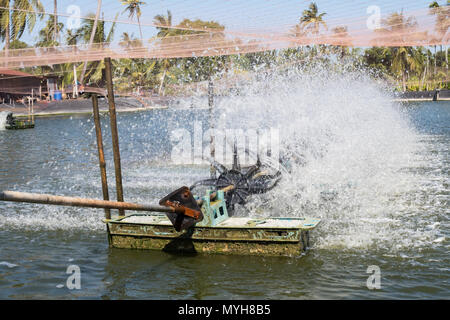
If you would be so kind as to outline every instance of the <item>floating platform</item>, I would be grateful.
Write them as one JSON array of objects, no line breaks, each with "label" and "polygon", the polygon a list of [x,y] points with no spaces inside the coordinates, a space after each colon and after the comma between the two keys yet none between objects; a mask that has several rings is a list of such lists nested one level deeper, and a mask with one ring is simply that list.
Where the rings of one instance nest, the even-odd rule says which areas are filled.
[{"label": "floating platform", "polygon": [[104,220],[107,225],[109,243],[111,247],[118,248],[146,249],[192,253],[208,253],[275,256],[297,256],[305,252],[310,245],[309,232],[319,224],[320,219],[308,218],[278,218],[256,219],[240,217],[232,217],[214,226],[195,226],[185,231],[177,232],[165,214],[152,214],[137,214],[108,220]]},{"label": "floating platform", "polygon": [[6,125],[5,128],[9,130],[15,130],[30,129],[35,127],[35,125],[33,122],[26,120],[19,120],[15,119],[15,123],[12,125]]}]

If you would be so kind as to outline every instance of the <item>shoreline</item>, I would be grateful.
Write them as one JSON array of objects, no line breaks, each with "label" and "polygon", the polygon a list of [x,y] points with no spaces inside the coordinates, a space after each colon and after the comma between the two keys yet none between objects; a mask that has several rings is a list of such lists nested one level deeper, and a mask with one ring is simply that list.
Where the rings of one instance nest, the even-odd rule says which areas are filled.
[{"label": "shoreline", "polygon": [[[92,103],[90,99],[77,99],[75,100],[67,100],[47,102],[39,102],[34,107],[34,112],[33,116],[36,118],[59,117],[91,115],[92,113]],[[169,109],[169,105],[137,106],[133,105],[128,101],[124,101],[117,99],[116,104],[116,113],[127,113],[151,110],[156,110]],[[29,117],[28,108],[23,105],[15,106],[8,105],[5,107],[0,104],[0,112],[12,112],[15,117],[20,118],[24,118]],[[399,102],[424,102],[428,101],[433,102],[433,98],[394,98],[390,101]],[[105,114],[109,112],[109,107],[105,100],[99,102],[99,112]],[[450,97],[441,97],[436,101],[450,101]]]},{"label": "shoreline", "polygon": [[[36,118],[60,117],[68,116],[85,115],[92,115],[92,112],[84,111],[75,111],[71,112],[63,112],[41,113],[35,113],[34,116]],[[168,109],[168,107],[166,106],[160,106],[162,107],[158,107],[136,108],[130,108],[126,110],[120,110],[116,109],[116,113],[129,113],[142,111],[153,110]],[[15,117],[19,118],[23,118],[30,117],[28,116],[30,115],[26,114],[13,113]],[[107,114],[110,110],[99,110],[99,113],[103,114]]]},{"label": "shoreline", "polygon": [[[65,100],[48,102],[44,101],[37,102],[34,106],[34,110],[33,117],[38,118],[81,115],[92,115],[92,99],[74,99],[72,100]],[[126,99],[116,98],[116,113],[135,112],[162,109],[168,109],[167,105],[154,104],[151,106],[145,105],[145,106],[134,99]],[[20,118],[29,117],[28,106],[22,105],[13,106],[9,105],[0,106],[0,112],[12,112],[15,117]],[[109,106],[104,99],[99,101],[99,112],[104,114],[109,112]]]},{"label": "shoreline", "polygon": [[427,98],[395,98],[391,100],[393,101],[400,102],[427,102],[425,101],[433,102],[446,101],[450,101],[450,98],[440,98],[436,101],[433,101],[433,99]]},{"label": "shoreline", "polygon": [[442,89],[436,89],[438,90],[418,91],[413,91],[399,92],[394,95],[393,101],[450,101],[450,90]]}]

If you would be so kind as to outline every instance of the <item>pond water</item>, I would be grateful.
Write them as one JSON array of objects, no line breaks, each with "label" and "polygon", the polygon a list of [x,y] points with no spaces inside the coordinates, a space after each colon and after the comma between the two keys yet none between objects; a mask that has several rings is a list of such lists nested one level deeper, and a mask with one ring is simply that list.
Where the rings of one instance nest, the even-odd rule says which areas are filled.
[{"label": "pond water", "polygon": [[[299,257],[266,257],[211,255],[177,255],[161,252],[109,248],[102,210],[0,202],[0,299],[251,299],[449,299],[450,129],[450,102],[393,103],[379,97],[375,102],[362,96],[346,98],[342,103],[330,103],[340,95],[337,89],[319,103],[313,102],[313,94],[297,93],[303,99],[294,99],[288,95],[277,97],[277,109],[284,105],[289,112],[266,114],[272,109],[261,107],[256,112],[249,101],[243,100],[241,106],[249,107],[241,115],[241,124],[271,118],[265,125],[279,125],[281,135],[291,148],[302,148],[303,161],[277,189],[263,197],[271,210],[262,213],[255,210],[260,200],[257,196],[250,205],[251,215],[315,216],[323,221],[312,234],[312,246],[306,255]],[[97,198],[102,198],[94,125],[91,116],[38,118],[34,130],[0,131],[0,189]],[[191,130],[193,122],[207,128],[208,110],[194,110],[186,108],[118,114],[125,201],[154,203],[172,190],[209,176],[209,167],[205,165],[177,164],[172,161],[173,130],[183,126]],[[111,198],[115,196],[109,118],[102,115],[104,141]],[[66,287],[67,267],[77,265],[81,272],[81,290],[71,290]],[[225,126],[239,125],[229,101],[222,99],[217,105],[227,113],[221,121]],[[367,288],[368,266],[376,266],[380,269],[381,289]],[[298,134],[293,134],[286,121],[290,117],[301,120],[293,120]],[[274,102],[269,98],[264,102],[273,106]],[[323,198],[323,191],[334,196]]]}]

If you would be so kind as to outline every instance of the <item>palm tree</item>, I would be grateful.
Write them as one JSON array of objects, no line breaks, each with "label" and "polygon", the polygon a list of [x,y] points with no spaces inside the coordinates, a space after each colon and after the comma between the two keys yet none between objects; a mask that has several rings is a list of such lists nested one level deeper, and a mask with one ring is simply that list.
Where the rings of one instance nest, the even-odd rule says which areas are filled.
[{"label": "palm tree", "polygon": [[[6,49],[7,51],[10,46],[10,25],[9,27],[10,15],[9,10],[5,9],[1,9],[0,12],[0,39],[5,42],[5,51]],[[0,5],[3,7],[8,7],[9,9],[9,0],[0,0]]]},{"label": "palm tree", "polygon": [[125,58],[117,61],[113,61],[118,79],[117,83],[119,88],[129,92],[131,88],[138,88],[147,87],[155,82],[154,77],[153,71],[155,67],[157,60],[155,59],[151,60],[147,59],[133,59]]},{"label": "palm tree", "polygon": [[[411,72],[421,72],[423,66],[422,59],[418,53],[418,51],[411,47],[394,47],[390,48],[385,48],[384,53],[390,52],[392,59],[391,69],[393,73],[400,74],[402,82],[403,91],[406,91],[406,83],[407,75]],[[413,16],[405,17],[403,12],[398,13],[394,12],[385,19],[381,20],[383,27],[376,31],[385,36],[389,36],[393,40],[398,43],[405,43],[414,36],[417,25],[417,21]]]},{"label": "palm tree", "polygon": [[126,49],[141,48],[143,45],[141,40],[137,39],[133,35],[129,35],[127,32],[123,32],[121,39],[121,40],[119,43],[120,46]]},{"label": "palm tree", "polygon": [[421,91],[425,86],[425,90],[428,90],[428,83],[426,82],[428,73],[429,73],[429,65],[430,59],[432,56],[432,54],[430,50],[422,47],[419,47],[419,49],[422,55],[423,65],[423,70],[421,82],[419,87]]},{"label": "palm tree", "polygon": [[[87,19],[83,19],[82,26],[74,33],[79,35],[73,41],[75,42],[79,39],[86,43],[92,39],[93,43],[97,43],[102,44],[111,42],[115,31],[116,22],[114,22],[110,29],[108,33],[106,33],[105,26],[105,21],[101,20],[96,27],[94,16],[93,14],[87,16]],[[84,83],[81,80],[85,80],[83,79],[89,77],[91,81],[97,81],[101,79],[102,75],[102,68],[104,68],[104,64],[102,59],[102,61],[94,61],[89,63],[89,69],[87,72],[87,62],[85,62],[86,65],[83,66],[83,70],[86,74],[80,80],[80,83]]]},{"label": "palm tree", "polygon": [[393,55],[393,59],[391,69],[395,72],[401,74],[402,80],[402,85],[403,91],[406,91],[406,82],[407,72],[414,71],[420,72],[422,68],[422,62],[419,55],[417,54],[417,50],[411,47],[399,47],[395,48],[390,49]]},{"label": "palm tree", "polygon": [[141,5],[145,5],[145,2],[137,0],[122,0],[122,4],[127,6],[124,11],[129,13],[129,18],[131,18],[131,19],[136,15],[139,27],[140,35],[141,39],[143,39],[142,31],[140,22],[141,10]]},{"label": "palm tree", "polygon": [[168,73],[169,73],[169,69],[172,67],[172,63],[170,59],[163,59],[160,63],[160,67],[162,70],[162,74],[160,73],[159,75],[161,76],[161,80],[158,92],[158,95],[161,95],[162,90],[164,82]]},{"label": "palm tree", "polygon": [[80,36],[81,35],[77,33],[77,30],[73,31],[70,29],[68,29],[65,37],[67,45],[72,46],[78,45],[77,44]]},{"label": "palm tree", "polygon": [[54,25],[53,29],[56,31],[54,35],[54,41],[57,42],[59,33],[57,25],[58,25],[57,7],[57,0],[54,0]]},{"label": "palm tree", "polygon": [[82,24],[80,28],[76,31],[79,35],[79,39],[86,43],[91,43],[91,38],[93,44],[102,44],[111,41],[113,36],[111,33],[115,27],[115,21],[113,24],[112,28],[106,36],[105,29],[105,25],[106,25],[105,21],[101,20],[95,26],[95,21],[94,14],[90,13],[92,14],[88,14],[86,18],[82,20]]},{"label": "palm tree", "polygon": [[327,30],[327,26],[322,17],[327,13],[322,13],[318,14],[318,9],[317,4],[313,2],[309,5],[309,9],[304,10],[301,18],[300,19],[299,29],[305,34],[310,32],[316,36],[319,34],[321,24]]},{"label": "palm tree", "polygon": [[[161,95],[162,90],[165,79],[168,72],[172,65],[171,60],[169,59],[164,59],[160,61],[160,68],[163,70],[160,74],[161,78],[160,87],[159,85],[158,95]],[[168,9],[167,16],[161,15],[156,15],[154,18],[154,24],[162,26],[171,27],[172,25],[172,14]],[[171,35],[173,33],[173,29],[161,27],[156,27],[159,31],[156,37],[164,38]]]},{"label": "palm tree", "polygon": [[[446,34],[450,26],[450,1],[447,2],[447,6],[441,6],[435,1],[429,4],[430,14],[435,16],[436,18],[435,30],[439,38],[438,41],[443,41]],[[446,53],[446,59],[447,71],[448,69],[448,57]],[[440,47],[442,55],[443,53],[442,43]],[[436,56],[436,45],[435,47],[435,54]],[[436,72],[436,63],[435,65],[435,74]],[[435,56],[435,63],[437,59]]]},{"label": "palm tree", "polygon": [[20,39],[26,29],[31,33],[35,25],[37,15],[41,20],[44,14],[40,13],[36,14],[36,12],[43,12],[44,8],[40,0],[0,0],[0,6],[17,10],[3,10],[1,15],[0,26],[4,31],[0,36],[5,39],[5,50],[8,50],[10,45],[10,41]]},{"label": "palm tree", "polygon": [[[171,27],[172,25],[172,15],[169,9],[167,12],[167,16],[161,15],[156,15],[154,18],[154,24],[167,27]],[[160,27],[156,27],[159,31],[157,35],[159,37],[164,37],[168,36],[171,32],[172,29],[168,28]]]},{"label": "palm tree", "polygon": [[[91,32],[89,42],[89,47],[90,49],[92,45],[94,40],[95,35],[97,31],[97,27],[101,9],[102,1],[103,0],[98,0],[97,3],[97,8],[95,18]],[[84,79],[86,71],[87,65],[87,61],[85,61],[83,65],[83,69],[81,73],[80,79],[80,83],[83,84]]]},{"label": "palm tree", "polygon": [[56,35],[62,30],[64,26],[63,23],[57,23],[55,27],[55,24],[56,16],[50,16],[47,22],[46,26],[39,31],[39,40],[36,44],[36,46],[41,47],[47,47],[58,46],[59,42],[57,41],[57,37]]},{"label": "palm tree", "polygon": [[349,45],[351,45],[351,41],[348,33],[348,29],[347,26],[338,26],[333,29],[333,35],[332,37],[336,38],[336,44],[333,46],[331,46],[331,51],[337,53],[341,59],[343,59],[345,55],[349,54],[350,50],[349,49]]}]

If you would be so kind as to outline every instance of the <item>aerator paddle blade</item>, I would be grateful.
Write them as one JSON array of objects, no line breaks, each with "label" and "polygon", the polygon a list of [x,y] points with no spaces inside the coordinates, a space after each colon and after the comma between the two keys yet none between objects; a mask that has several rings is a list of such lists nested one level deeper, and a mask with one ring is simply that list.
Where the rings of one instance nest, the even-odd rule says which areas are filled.
[{"label": "aerator paddle blade", "polygon": [[203,220],[203,215],[199,206],[193,196],[188,187],[184,186],[174,191],[162,199],[160,200],[159,204],[164,206],[173,208],[174,212],[165,213],[172,223],[176,231],[186,230],[187,229],[199,221]]}]

